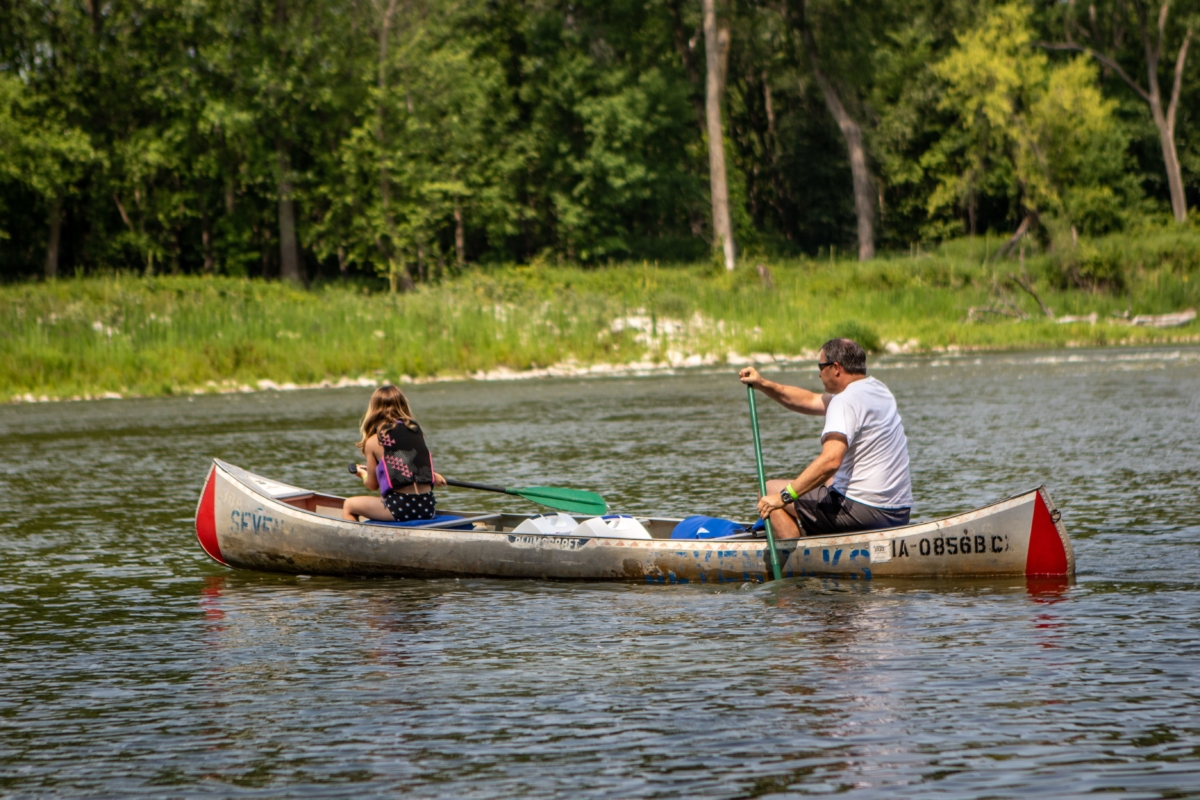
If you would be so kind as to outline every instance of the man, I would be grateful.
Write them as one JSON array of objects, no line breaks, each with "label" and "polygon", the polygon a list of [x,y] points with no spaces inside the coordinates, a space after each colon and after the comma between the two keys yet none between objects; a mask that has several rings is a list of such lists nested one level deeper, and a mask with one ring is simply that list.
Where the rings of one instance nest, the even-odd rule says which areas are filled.
[{"label": "man", "polygon": [[861,346],[849,339],[833,339],[822,345],[817,364],[825,394],[767,381],[751,366],[740,371],[740,380],[795,412],[825,417],[821,452],[794,481],[768,481],[766,495],[757,502],[760,516],[770,518],[776,538],[784,539],[908,525],[912,501],[906,438],[894,397],[883,383],[866,375],[866,354]]}]

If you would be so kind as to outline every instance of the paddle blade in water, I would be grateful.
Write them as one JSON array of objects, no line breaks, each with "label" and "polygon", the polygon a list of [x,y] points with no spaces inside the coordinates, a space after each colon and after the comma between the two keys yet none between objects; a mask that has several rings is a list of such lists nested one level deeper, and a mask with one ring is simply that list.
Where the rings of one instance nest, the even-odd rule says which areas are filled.
[{"label": "paddle blade in water", "polygon": [[517,489],[508,489],[507,492],[544,506],[568,512],[593,516],[603,516],[607,511],[607,504],[602,496],[593,492],[556,487],[529,487]]}]

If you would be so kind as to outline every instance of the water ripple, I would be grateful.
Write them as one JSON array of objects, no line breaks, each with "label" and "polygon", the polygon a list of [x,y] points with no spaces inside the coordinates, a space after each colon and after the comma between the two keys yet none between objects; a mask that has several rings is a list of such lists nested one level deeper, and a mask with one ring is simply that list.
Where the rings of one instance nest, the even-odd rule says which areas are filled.
[{"label": "water ripple", "polygon": [[[220,457],[287,482],[338,492],[354,491],[343,469],[367,392],[353,390],[0,408],[0,796],[345,797],[402,793],[416,797],[777,797],[845,793],[858,797],[1200,796],[1200,510],[1200,349],[894,358],[878,371],[900,400],[913,454],[919,517],[933,518],[1046,482],[1057,500],[1076,546],[1080,577],[1071,583],[1012,580],[857,582],[797,578],[770,585],[661,587],[468,580],[351,580],[227,571],[205,560],[189,525],[209,457]],[[421,386],[410,392],[446,473],[510,485],[553,483],[599,489],[620,510],[681,514],[699,510],[744,518],[751,513],[754,479],[743,391],[726,371],[662,377]],[[775,474],[796,471],[815,450],[819,424],[767,405],[761,409],[767,463]],[[482,508],[513,507],[510,499],[457,494],[452,502]],[[810,369],[782,377],[814,384]]]}]

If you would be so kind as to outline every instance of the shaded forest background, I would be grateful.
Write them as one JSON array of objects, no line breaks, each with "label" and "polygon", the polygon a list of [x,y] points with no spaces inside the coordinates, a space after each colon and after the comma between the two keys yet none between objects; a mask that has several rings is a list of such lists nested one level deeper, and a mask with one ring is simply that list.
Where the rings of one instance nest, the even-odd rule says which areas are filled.
[{"label": "shaded forest background", "polygon": [[[126,271],[285,277],[299,282],[355,275],[387,275],[397,289],[452,274],[467,265],[539,260],[588,264],[637,258],[671,262],[709,259],[713,243],[705,105],[706,57],[699,0],[0,0],[0,279]],[[1170,219],[1186,225],[1200,196],[1200,73],[1188,48],[1199,19],[1197,2],[968,2],[964,0],[744,0],[718,4],[722,120],[734,238],[742,254],[790,254],[861,250],[864,214],[871,223],[872,249],[900,251],[965,234],[1001,237],[1026,229],[1044,241],[1133,230]],[[852,174],[855,135],[861,144],[860,172]]]}]

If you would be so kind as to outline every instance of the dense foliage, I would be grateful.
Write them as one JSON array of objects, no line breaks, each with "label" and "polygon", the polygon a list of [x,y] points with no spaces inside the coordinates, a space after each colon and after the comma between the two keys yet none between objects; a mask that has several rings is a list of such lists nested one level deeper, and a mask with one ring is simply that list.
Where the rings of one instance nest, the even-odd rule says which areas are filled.
[{"label": "dense foliage", "polygon": [[[469,262],[705,259],[711,243],[704,99],[705,48],[696,0],[0,0],[0,278],[126,270],[287,277],[382,274],[398,288],[454,272]],[[743,0],[718,7],[729,40],[724,87],[726,147],[736,243],[744,252],[809,253],[854,247],[856,209],[844,126],[830,113],[830,90],[861,130],[877,200],[875,233],[880,247],[907,251],[911,243],[991,230],[1006,235],[1031,218],[1047,241],[1055,230],[1098,235],[1127,228],[1144,215],[1179,213],[1162,132],[1170,122],[1187,207],[1200,201],[1200,55],[1182,59],[1177,102],[1168,109],[1180,55],[1198,21],[1196,0],[1164,5],[1128,0],[1092,4],[947,0]]]}]

